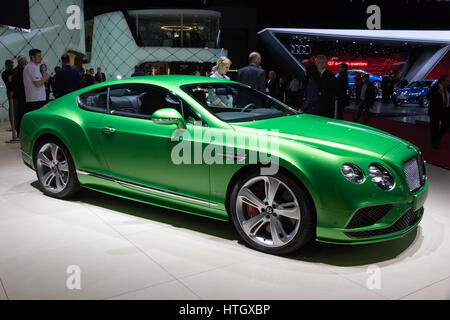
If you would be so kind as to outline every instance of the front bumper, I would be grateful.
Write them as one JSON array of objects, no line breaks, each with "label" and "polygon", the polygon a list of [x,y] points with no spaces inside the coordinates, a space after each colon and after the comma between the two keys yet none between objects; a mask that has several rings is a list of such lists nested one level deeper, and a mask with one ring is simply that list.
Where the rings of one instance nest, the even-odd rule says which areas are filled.
[{"label": "front bumper", "polygon": [[395,102],[397,103],[414,104],[420,104],[421,101],[423,97],[421,96],[397,96],[399,97],[395,97]]},{"label": "front bumper", "polygon": [[375,243],[400,238],[416,228],[423,216],[424,210],[423,206],[428,194],[428,183],[426,183],[421,190],[412,195],[412,200],[405,203],[400,203],[392,204],[391,208],[388,212],[382,219],[371,225],[359,228],[327,228],[317,227],[317,241],[321,242],[341,244],[362,244]]}]

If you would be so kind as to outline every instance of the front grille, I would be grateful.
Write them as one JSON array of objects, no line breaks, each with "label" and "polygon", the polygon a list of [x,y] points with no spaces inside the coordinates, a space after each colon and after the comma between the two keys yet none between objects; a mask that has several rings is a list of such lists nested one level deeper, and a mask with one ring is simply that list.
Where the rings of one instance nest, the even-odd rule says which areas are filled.
[{"label": "front grille", "polygon": [[413,193],[421,189],[425,183],[425,166],[424,161],[421,155],[417,153],[417,155],[408,160],[404,162],[403,167],[407,182],[411,193]]},{"label": "front grille", "polygon": [[397,232],[402,230],[416,223],[422,216],[424,211],[423,207],[416,211],[411,208],[400,217],[394,224],[389,227],[385,228],[366,231],[345,232],[347,236],[358,238],[362,238],[379,236]]},{"label": "front grille", "polygon": [[355,213],[346,228],[349,229],[364,227],[374,224],[383,218],[392,208],[392,204],[384,204],[386,205],[381,205],[361,208]]}]

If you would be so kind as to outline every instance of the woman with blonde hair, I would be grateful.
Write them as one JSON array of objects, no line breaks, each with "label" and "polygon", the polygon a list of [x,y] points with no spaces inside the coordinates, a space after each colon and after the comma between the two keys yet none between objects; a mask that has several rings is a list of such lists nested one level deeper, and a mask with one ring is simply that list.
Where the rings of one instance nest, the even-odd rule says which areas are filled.
[{"label": "woman with blonde hair", "polygon": [[[213,68],[213,72],[210,77],[219,79],[230,80],[230,78],[225,74],[228,72],[231,65],[231,60],[224,56],[218,59],[216,64]],[[209,89],[208,95],[208,99],[211,104],[216,106],[232,108],[233,106],[233,99],[232,95],[217,95],[214,89]]]},{"label": "woman with blonde hair", "polygon": [[216,78],[229,80],[229,77],[225,74],[228,73],[228,72],[231,65],[231,61],[228,57],[222,56],[217,60],[216,64],[213,68],[213,73],[210,77]]}]

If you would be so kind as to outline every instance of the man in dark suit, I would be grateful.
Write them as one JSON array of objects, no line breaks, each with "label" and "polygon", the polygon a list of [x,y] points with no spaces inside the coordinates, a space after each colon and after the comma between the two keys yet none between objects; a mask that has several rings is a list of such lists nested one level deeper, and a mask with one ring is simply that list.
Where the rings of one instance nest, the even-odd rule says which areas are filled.
[{"label": "man in dark suit", "polygon": [[327,59],[325,55],[318,55],[315,59],[315,63],[320,76],[318,85],[319,89],[318,109],[320,117],[321,116],[332,118],[334,117],[334,113],[336,92],[336,79],[334,74],[326,68],[327,63]]},{"label": "man in dark suit", "polygon": [[11,60],[9,59],[5,61],[5,69],[1,74],[3,82],[5,83],[6,88],[8,97],[12,95],[13,90],[12,89],[13,85],[12,82],[12,78],[14,67],[14,62]]},{"label": "man in dark suit", "polygon": [[276,72],[272,70],[270,71],[269,72],[269,78],[266,85],[266,93],[271,96],[277,98],[279,98],[279,87],[277,79]]},{"label": "man in dark suit", "polygon": [[95,75],[95,81],[96,83],[105,82],[106,80],[105,74],[101,72],[101,68],[97,68],[97,73]]},{"label": "man in dark suit", "polygon": [[11,106],[13,102],[13,82],[12,78],[13,76],[14,62],[9,59],[5,61],[5,70],[3,71],[1,75],[2,79],[5,84],[6,88],[7,96],[9,104],[9,118],[11,125],[11,127],[16,124],[14,120],[15,120],[15,116],[13,113],[13,109],[15,108],[11,108]]},{"label": "man in dark suit", "polygon": [[442,137],[450,127],[450,109],[449,105],[450,95],[448,88],[450,81],[449,76],[445,74],[441,76],[436,84],[431,87],[428,93],[428,97],[430,102],[429,109],[428,113],[430,117],[430,128],[431,144],[434,149],[440,149],[440,141]]},{"label": "man in dark suit", "polygon": [[359,119],[363,110],[365,110],[365,117],[364,124],[368,124],[370,108],[372,107],[375,100],[375,89],[374,85],[370,82],[370,78],[368,73],[363,76],[363,81],[361,86],[360,101],[357,113],[355,117],[354,122],[358,122]]},{"label": "man in dark suit", "polygon": [[86,69],[84,74],[82,74],[82,86],[85,87],[93,85],[95,82],[95,80],[93,74],[94,72],[92,68],[90,69]]},{"label": "man in dark suit", "polygon": [[357,72],[354,76],[354,91],[356,95],[356,102],[359,103],[360,101],[361,88],[362,84],[363,73],[361,72]]},{"label": "man in dark suit", "polygon": [[345,63],[341,63],[338,68],[339,74],[337,78],[337,92],[338,102],[337,119],[343,120],[343,113],[344,107],[348,105],[349,103],[349,98],[347,93],[348,89],[348,73],[347,75],[348,65]]},{"label": "man in dark suit", "polygon": [[26,112],[26,97],[23,76],[23,71],[28,62],[26,57],[20,54],[17,58],[18,65],[14,70],[12,81],[13,79],[13,91],[14,105],[14,109],[16,116],[16,123],[17,137],[20,132],[21,121],[23,117]]},{"label": "man in dark suit", "polygon": [[74,91],[80,88],[81,80],[81,74],[74,67],[70,66],[70,57],[66,54],[64,54],[61,59],[63,67],[56,71],[54,83],[55,83],[55,91],[54,93],[56,99],[64,95]]},{"label": "man in dark suit", "polygon": [[260,68],[261,62],[261,55],[257,52],[252,52],[249,56],[249,66],[239,69],[237,75],[237,81],[248,85],[252,88],[259,91],[264,93],[266,85],[265,80],[265,71]]},{"label": "man in dark suit", "polygon": [[382,94],[382,99],[383,103],[387,104],[388,103],[390,99],[389,92],[390,81],[391,81],[390,77],[389,77],[386,72],[382,78],[381,86]]}]

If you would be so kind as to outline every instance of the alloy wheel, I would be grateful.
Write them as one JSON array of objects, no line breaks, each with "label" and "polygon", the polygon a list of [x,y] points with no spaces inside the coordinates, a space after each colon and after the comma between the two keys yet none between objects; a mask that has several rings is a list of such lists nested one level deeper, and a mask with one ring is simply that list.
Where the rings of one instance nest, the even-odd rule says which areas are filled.
[{"label": "alloy wheel", "polygon": [[37,172],[40,183],[48,192],[56,194],[59,193],[65,189],[69,180],[69,169],[67,157],[63,149],[56,144],[51,142],[43,145],[38,152],[36,160]]},{"label": "alloy wheel", "polygon": [[260,245],[271,248],[277,248],[288,244],[295,236],[299,230],[301,219],[301,210],[297,198],[292,190],[284,183],[276,177],[268,176],[258,176],[247,181],[240,189],[237,195],[236,204],[236,211],[238,220],[242,229],[250,239]]}]

